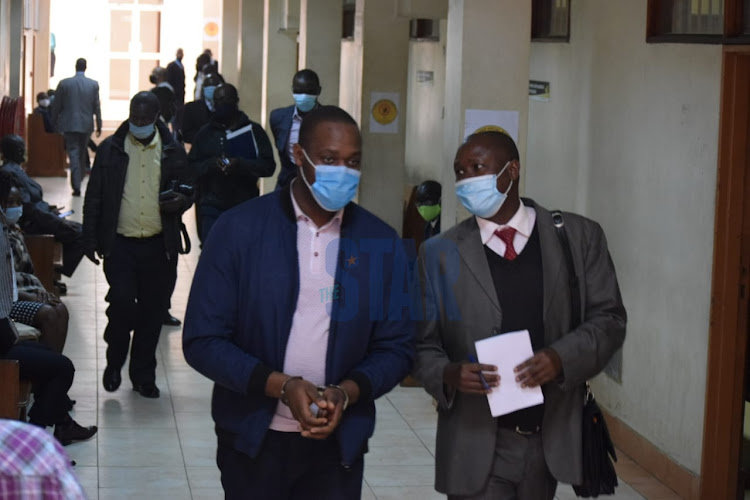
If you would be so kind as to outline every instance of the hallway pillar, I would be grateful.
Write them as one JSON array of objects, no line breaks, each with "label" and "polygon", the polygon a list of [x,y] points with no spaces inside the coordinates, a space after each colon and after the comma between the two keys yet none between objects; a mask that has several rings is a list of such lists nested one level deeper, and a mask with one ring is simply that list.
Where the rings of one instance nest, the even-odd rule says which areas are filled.
[{"label": "hallway pillar", "polygon": [[239,54],[242,29],[241,8],[241,0],[223,0],[222,13],[222,23],[221,62],[221,72],[226,81],[236,86],[239,86],[239,69],[240,65]]},{"label": "hallway pillar", "polygon": [[261,123],[265,128],[267,117],[262,115],[263,50],[264,38],[263,32],[264,20],[264,0],[241,0],[239,16],[240,22],[238,56],[239,63],[237,84],[240,101],[240,108],[254,121]]},{"label": "hallway pillar", "polygon": [[[394,0],[356,0],[355,37],[362,40],[361,109],[361,126],[363,140],[362,177],[358,203],[384,220],[400,233],[402,228],[405,172],[405,103],[407,88],[409,41],[409,18],[397,17]],[[375,114],[382,123],[372,120],[373,94],[394,94],[394,103],[381,102]],[[394,130],[388,130],[395,125]]]},{"label": "hallway pillar", "polygon": [[341,60],[341,46],[343,9],[341,0],[300,0],[299,69],[309,68],[316,72],[320,79],[322,88],[320,102],[324,104],[338,105],[339,99],[339,83]]},{"label": "hallway pillar", "polygon": [[518,145],[521,162],[521,174],[523,180],[526,151],[526,142],[529,99],[528,94],[531,12],[531,3],[514,0],[450,0],[448,15],[445,108],[442,176],[438,179],[443,185],[442,210],[442,226],[446,229],[465,217],[467,213],[459,203],[454,193],[455,177],[451,167],[457,147],[463,142],[465,111],[469,109],[504,110],[519,112]]},{"label": "hallway pillar", "polygon": [[[273,135],[268,122],[268,118],[272,110],[281,107],[285,107],[294,103],[291,89],[293,76],[297,69],[297,39],[299,27],[299,2],[291,0],[287,3],[276,0],[264,0],[263,48],[262,71],[262,88],[261,111],[262,123],[272,143],[274,143]],[[262,179],[262,192],[267,193],[272,191],[275,187],[280,167],[277,150],[274,145],[274,154],[276,158],[276,169],[272,177]]]}]

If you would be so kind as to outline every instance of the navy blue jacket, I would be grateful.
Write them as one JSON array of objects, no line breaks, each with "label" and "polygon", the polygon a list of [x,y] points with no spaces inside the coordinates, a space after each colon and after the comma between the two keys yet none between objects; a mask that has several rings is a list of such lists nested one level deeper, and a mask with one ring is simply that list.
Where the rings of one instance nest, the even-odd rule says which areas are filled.
[{"label": "navy blue jacket", "polygon": [[[297,249],[297,226],[289,189],[282,189],[244,203],[226,212],[218,219],[204,247],[195,273],[186,314],[183,341],[184,354],[189,364],[201,373],[215,381],[212,404],[212,414],[218,429],[234,437],[234,448],[252,457],[257,456],[275,411],[278,400],[265,396],[265,384],[272,371],[283,371],[285,353],[299,292],[299,271]],[[350,464],[364,453],[375,426],[375,399],[389,391],[410,372],[414,355],[415,323],[408,312],[412,297],[407,270],[409,265],[402,243],[393,229],[358,205],[351,203],[345,208],[341,229],[340,252],[333,272],[339,289],[338,299],[332,302],[326,366],[326,383],[338,383],[344,379],[354,380],[360,388],[360,400],[347,409],[336,432],[344,464]]]},{"label": "navy blue jacket", "polygon": [[271,112],[269,121],[279,155],[281,166],[277,182],[276,190],[288,187],[297,174],[297,166],[289,157],[287,147],[287,143],[291,129],[295,107],[295,105],[276,109]]}]

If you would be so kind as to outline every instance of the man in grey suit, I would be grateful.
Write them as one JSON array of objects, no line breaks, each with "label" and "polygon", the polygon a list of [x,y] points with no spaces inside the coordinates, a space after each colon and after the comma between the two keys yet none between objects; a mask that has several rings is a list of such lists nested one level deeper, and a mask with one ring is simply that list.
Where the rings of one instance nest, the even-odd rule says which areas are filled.
[{"label": "man in grey suit", "polygon": [[102,123],[98,82],[85,76],[87,63],[85,59],[79,58],[76,63],[76,76],[61,80],[58,85],[52,105],[52,120],[56,125],[58,131],[64,135],[65,145],[70,160],[71,182],[73,190],[73,196],[80,196],[81,181],[83,173],[88,167],[87,147],[91,134],[94,130],[94,115],[96,119],[96,137],[101,135]]},{"label": "man in grey suit", "polygon": [[[472,135],[458,150],[454,164],[457,196],[473,216],[422,245],[418,264],[425,315],[418,333],[415,376],[438,402],[438,423],[436,449],[436,489],[454,499],[507,499],[532,500],[553,499],[558,481],[574,484],[582,483],[582,413],[586,381],[600,372],[624,340],[626,319],[613,264],[600,225],[576,214],[563,214],[580,288],[583,322],[571,325],[571,290],[565,257],[550,212],[531,200],[518,198],[520,163],[516,145],[508,135],[496,131]],[[500,380],[495,366],[468,362],[476,356],[475,341],[495,335],[528,329],[535,355],[514,368],[515,380]],[[544,403],[493,419],[485,395],[501,384],[517,384],[528,387],[542,386]]]}]

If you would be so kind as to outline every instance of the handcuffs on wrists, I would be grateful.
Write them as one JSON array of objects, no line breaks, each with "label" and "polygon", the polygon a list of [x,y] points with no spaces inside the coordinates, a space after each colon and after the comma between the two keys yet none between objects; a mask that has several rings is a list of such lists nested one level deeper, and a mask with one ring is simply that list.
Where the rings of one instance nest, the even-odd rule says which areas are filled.
[{"label": "handcuffs on wrists", "polygon": [[[331,388],[339,390],[343,394],[344,398],[343,406],[342,411],[346,410],[348,406],[349,402],[349,396],[347,392],[341,386],[334,384],[329,384],[326,386],[316,386],[317,394],[322,397],[326,389]],[[283,382],[281,387],[279,400],[284,404],[288,406],[288,401],[286,397],[286,386],[290,381],[295,380],[303,380],[303,377],[299,376],[291,376]]]}]

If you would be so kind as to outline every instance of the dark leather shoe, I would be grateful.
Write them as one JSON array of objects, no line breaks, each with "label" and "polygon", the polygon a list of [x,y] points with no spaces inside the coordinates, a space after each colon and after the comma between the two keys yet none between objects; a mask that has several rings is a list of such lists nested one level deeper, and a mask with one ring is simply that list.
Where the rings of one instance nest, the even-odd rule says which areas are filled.
[{"label": "dark leather shoe", "polygon": [[173,316],[168,312],[165,316],[163,321],[163,325],[168,326],[175,326],[173,327],[181,326],[181,321],[177,318]]},{"label": "dark leather shoe", "polygon": [[104,371],[103,378],[103,385],[106,391],[113,392],[117,390],[121,384],[121,380],[122,382],[120,371],[109,366],[107,366]]},{"label": "dark leather shoe", "polygon": [[81,195],[81,191],[79,190],[74,190],[72,194],[72,196],[76,197],[80,197]]},{"label": "dark leather shoe", "polygon": [[154,383],[140,384],[133,383],[133,390],[141,394],[141,396],[148,398],[159,398],[160,392],[157,386]]},{"label": "dark leather shoe", "polygon": [[56,424],[54,431],[54,436],[64,447],[74,442],[87,440],[94,436],[97,432],[97,427],[95,426],[84,427],[80,425],[71,418],[66,424]]}]

